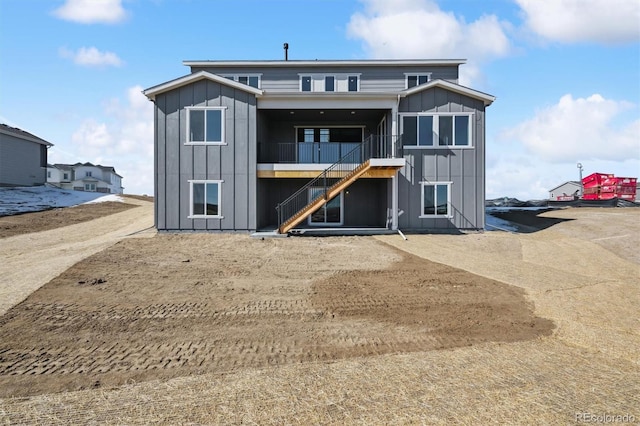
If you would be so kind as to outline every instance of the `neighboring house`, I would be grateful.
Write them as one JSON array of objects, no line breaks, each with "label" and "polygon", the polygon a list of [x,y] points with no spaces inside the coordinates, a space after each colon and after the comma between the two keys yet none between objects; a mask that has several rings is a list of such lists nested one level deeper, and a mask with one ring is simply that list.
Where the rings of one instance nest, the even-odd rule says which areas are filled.
[{"label": "neighboring house", "polygon": [[53,144],[23,130],[5,125],[0,123],[0,186],[32,186],[45,185],[46,179],[47,151]]},{"label": "neighboring house", "polygon": [[87,162],[88,163],[64,164],[47,164],[47,182],[55,186],[65,189],[69,189],[81,191],[119,194],[123,194],[122,178],[113,167],[97,165]]},{"label": "neighboring house", "polygon": [[580,195],[581,185],[579,181],[568,181],[554,188],[549,191],[549,200],[561,201],[565,201],[576,198]]},{"label": "neighboring house", "polygon": [[492,96],[458,84],[458,68],[465,60],[396,60],[286,61],[185,61],[192,73],[145,90],[144,94],[155,103],[155,223],[158,230],[235,230],[278,229],[282,234],[296,228],[361,228],[422,231],[480,230],[485,226],[485,108],[496,99]]}]

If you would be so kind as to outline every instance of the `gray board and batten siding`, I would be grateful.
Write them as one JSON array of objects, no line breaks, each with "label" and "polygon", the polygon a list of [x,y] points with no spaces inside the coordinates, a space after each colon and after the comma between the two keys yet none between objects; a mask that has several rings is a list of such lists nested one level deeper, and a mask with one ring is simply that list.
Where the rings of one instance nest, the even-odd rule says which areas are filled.
[{"label": "gray board and batten siding", "polygon": [[[156,184],[155,222],[158,230],[212,230],[227,231],[256,229],[256,165],[257,157],[256,126],[256,95],[206,79],[194,82],[156,96],[156,114],[155,118],[156,134],[155,146]],[[191,106],[225,106],[225,145],[186,145],[187,131],[187,108]],[[221,219],[203,218],[189,219],[190,195],[189,180],[221,180]]]},{"label": "gray board and batten siding", "polygon": [[[454,147],[412,148],[403,150],[407,165],[399,172],[398,188],[399,210],[403,212],[399,217],[399,228],[408,230],[483,229],[485,224],[484,208],[485,186],[485,133],[484,129],[485,107],[483,101],[436,87],[408,96],[401,100],[399,107],[400,122],[404,113],[426,112],[433,113],[472,113],[472,147]],[[451,198],[452,218],[420,218],[422,181],[431,182],[451,182]]]}]

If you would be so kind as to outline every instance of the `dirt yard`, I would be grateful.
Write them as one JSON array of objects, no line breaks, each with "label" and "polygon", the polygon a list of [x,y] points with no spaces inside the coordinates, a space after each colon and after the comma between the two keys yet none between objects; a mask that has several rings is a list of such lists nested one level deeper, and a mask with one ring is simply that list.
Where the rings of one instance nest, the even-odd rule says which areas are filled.
[{"label": "dirt yard", "polygon": [[346,424],[415,423],[572,423],[581,412],[597,415],[630,415],[640,421],[640,320],[638,314],[640,209],[571,209],[541,214],[545,230],[523,234],[495,232],[465,235],[410,235],[406,242],[400,236],[264,239],[228,234],[160,234],[150,238],[128,238],[75,264],[0,317],[0,419],[7,423],[261,423]]},{"label": "dirt yard", "polygon": [[133,204],[118,202],[102,202],[79,205],[75,207],[61,208],[57,208],[45,211],[9,216],[0,217],[0,238],[4,238],[19,235],[44,231],[58,228],[62,226],[67,226],[88,221],[108,215],[117,213],[135,207]]}]

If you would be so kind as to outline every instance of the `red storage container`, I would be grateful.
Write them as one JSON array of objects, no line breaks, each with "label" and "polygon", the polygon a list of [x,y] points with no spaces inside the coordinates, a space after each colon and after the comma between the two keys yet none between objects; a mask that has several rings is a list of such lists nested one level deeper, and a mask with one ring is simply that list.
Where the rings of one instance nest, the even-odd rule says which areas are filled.
[{"label": "red storage container", "polygon": [[596,173],[592,173],[582,179],[582,183],[585,188],[597,186],[603,185],[602,181],[615,176],[612,174]]}]

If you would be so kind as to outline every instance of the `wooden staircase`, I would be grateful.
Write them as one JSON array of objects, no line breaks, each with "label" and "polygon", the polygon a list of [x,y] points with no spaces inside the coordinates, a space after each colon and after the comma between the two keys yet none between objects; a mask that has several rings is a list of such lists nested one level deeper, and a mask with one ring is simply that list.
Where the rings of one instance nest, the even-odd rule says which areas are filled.
[{"label": "wooden staircase", "polygon": [[352,184],[363,175],[368,172],[371,167],[371,161],[367,160],[355,168],[349,173],[318,196],[312,200],[304,207],[279,226],[278,231],[283,234],[289,231],[308,217]]}]

